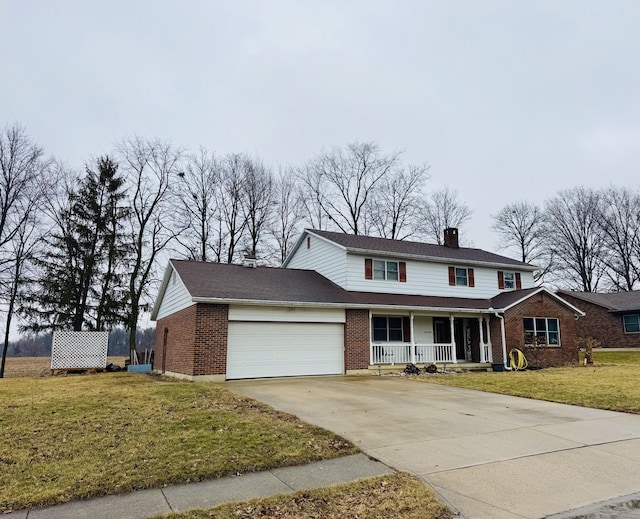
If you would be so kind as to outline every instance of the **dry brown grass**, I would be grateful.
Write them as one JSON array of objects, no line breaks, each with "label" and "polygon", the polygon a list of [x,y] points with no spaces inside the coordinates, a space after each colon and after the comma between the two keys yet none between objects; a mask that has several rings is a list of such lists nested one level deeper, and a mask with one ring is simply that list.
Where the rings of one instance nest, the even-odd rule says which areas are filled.
[{"label": "dry brown grass", "polygon": [[0,515],[5,511],[50,505],[89,497],[201,480],[332,458],[357,452],[355,447],[340,437],[255,401],[232,393],[219,384],[197,384],[128,373],[106,373],[80,376],[26,377],[0,380]]},{"label": "dry brown grass", "polygon": [[[5,378],[24,377],[37,377],[50,375],[51,357],[9,357],[6,359],[5,374]],[[107,363],[112,363],[120,366],[124,366],[124,362],[127,357],[121,357],[108,357]]]},{"label": "dry brown grass", "polygon": [[453,517],[449,509],[439,502],[435,494],[417,478],[408,474],[400,473],[392,475],[368,479],[333,487],[299,492],[289,495],[280,495],[272,497],[222,505],[208,510],[194,510],[161,516],[165,519],[243,519],[268,517],[280,519],[340,519],[347,518],[370,519],[401,517],[407,519],[449,519]]}]

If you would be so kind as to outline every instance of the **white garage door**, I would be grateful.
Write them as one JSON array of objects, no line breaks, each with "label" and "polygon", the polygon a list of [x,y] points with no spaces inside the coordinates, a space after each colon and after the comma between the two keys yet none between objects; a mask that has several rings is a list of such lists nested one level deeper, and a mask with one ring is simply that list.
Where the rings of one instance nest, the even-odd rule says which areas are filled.
[{"label": "white garage door", "polygon": [[228,332],[227,367],[227,379],[233,379],[290,376],[309,375],[343,374],[343,341],[344,329],[342,324],[320,323],[230,322]]}]

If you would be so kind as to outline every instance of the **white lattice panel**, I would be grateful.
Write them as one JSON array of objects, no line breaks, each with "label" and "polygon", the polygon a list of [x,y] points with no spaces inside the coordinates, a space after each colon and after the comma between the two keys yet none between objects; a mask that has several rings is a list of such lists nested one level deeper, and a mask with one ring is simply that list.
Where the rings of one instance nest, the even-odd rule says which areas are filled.
[{"label": "white lattice panel", "polygon": [[53,339],[51,359],[51,369],[78,369],[105,368],[107,361],[108,337],[108,332],[73,332],[64,331],[53,333]]}]

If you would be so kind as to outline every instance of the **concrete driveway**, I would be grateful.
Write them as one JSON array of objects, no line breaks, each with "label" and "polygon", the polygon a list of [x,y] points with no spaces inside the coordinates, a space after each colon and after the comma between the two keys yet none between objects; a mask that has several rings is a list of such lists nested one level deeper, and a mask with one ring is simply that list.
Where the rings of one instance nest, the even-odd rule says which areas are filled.
[{"label": "concrete driveway", "polygon": [[238,381],[228,382],[226,387],[236,392],[262,401],[276,408],[296,415],[308,422],[333,431],[352,441],[366,453],[397,469],[418,475],[438,492],[455,509],[468,518],[539,518],[640,491],[640,416],[571,406],[422,383],[397,377],[362,376],[358,377],[315,377]]}]

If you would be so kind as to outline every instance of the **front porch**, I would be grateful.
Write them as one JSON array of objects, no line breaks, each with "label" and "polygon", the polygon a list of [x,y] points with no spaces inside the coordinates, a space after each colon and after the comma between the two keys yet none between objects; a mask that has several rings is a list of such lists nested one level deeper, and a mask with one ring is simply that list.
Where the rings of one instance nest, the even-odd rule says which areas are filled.
[{"label": "front porch", "polygon": [[[490,334],[489,317],[482,315],[449,314],[427,315],[409,311],[409,315],[386,315],[370,314],[371,331],[370,352],[370,365],[442,364],[466,362],[483,364],[490,364],[493,360]],[[423,336],[428,341],[422,342]]]}]

